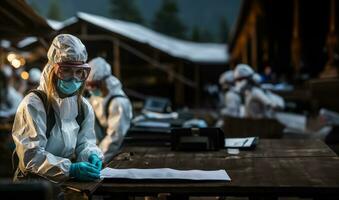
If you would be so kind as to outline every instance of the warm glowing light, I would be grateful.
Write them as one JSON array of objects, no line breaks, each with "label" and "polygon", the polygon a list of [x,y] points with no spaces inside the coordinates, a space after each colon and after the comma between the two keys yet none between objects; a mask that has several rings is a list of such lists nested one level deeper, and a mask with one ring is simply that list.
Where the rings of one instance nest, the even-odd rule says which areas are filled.
[{"label": "warm glowing light", "polygon": [[12,53],[10,53],[7,55],[7,59],[10,63],[11,62],[16,58],[16,54]]},{"label": "warm glowing light", "polygon": [[25,80],[28,80],[29,78],[29,73],[27,71],[23,71],[21,74],[21,78]]},{"label": "warm glowing light", "polygon": [[21,64],[20,60],[16,59],[15,59],[11,61],[12,66],[16,68],[18,68],[22,65]]}]

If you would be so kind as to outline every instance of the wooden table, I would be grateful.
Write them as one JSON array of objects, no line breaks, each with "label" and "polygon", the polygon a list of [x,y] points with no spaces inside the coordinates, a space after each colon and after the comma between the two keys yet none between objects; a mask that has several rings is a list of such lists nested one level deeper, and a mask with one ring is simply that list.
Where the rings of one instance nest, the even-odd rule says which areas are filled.
[{"label": "wooden table", "polygon": [[255,158],[227,159],[201,158],[189,159],[167,158],[162,160],[157,158],[149,158],[145,160],[135,159],[112,162],[109,166],[119,168],[161,168],[166,167],[178,169],[193,169],[212,170],[225,169],[230,176],[232,180],[231,182],[205,181],[197,182],[189,182],[177,181],[173,182],[153,181],[124,181],[104,180],[97,190],[97,194],[119,194],[123,193],[137,195],[150,195],[160,193],[182,194],[194,196],[222,195],[223,196],[281,196],[314,197],[334,196],[339,198],[339,175],[338,171],[339,165],[339,158],[335,157],[319,157],[313,158],[309,157],[299,158]]},{"label": "wooden table", "polygon": [[[151,157],[155,157],[160,159],[164,158],[175,157],[192,158],[192,156],[196,157],[200,157],[221,158],[267,158],[290,157],[335,157],[336,155],[327,145],[320,140],[313,140],[291,139],[260,139],[258,145],[254,150],[242,151],[236,155],[232,155],[228,154],[226,148],[219,151],[209,151],[189,153],[190,152],[175,152],[170,150],[170,147],[157,147],[151,146],[147,147],[143,146],[127,146],[122,148],[123,155],[122,153],[120,157],[125,157],[131,154],[134,158],[139,157],[137,158],[143,159]],[[116,159],[123,159],[118,156],[117,155]]]},{"label": "wooden table", "polygon": [[126,195],[148,195],[160,193],[169,193],[183,195],[195,195],[202,196],[213,195],[236,196],[288,196],[317,197],[334,196],[339,198],[339,159],[334,152],[319,140],[266,140],[262,139],[255,150],[251,151],[242,151],[237,155],[229,155],[226,150],[211,152],[173,152],[167,147],[125,147],[120,155],[117,156],[108,166],[118,168],[157,168],[168,167],[178,169],[203,169],[208,170],[225,169],[230,176],[232,180],[231,182],[205,181],[193,182],[172,181],[168,182],[160,181],[127,181],[107,180],[97,183],[69,183],[69,186],[80,191],[88,196],[93,194]]},{"label": "wooden table", "polygon": [[102,183],[102,182],[100,179],[99,181],[93,182],[80,182],[70,181],[63,183],[61,187],[66,191],[65,194],[65,199],[80,199],[78,200],[85,199],[90,199],[93,194],[96,190]]}]

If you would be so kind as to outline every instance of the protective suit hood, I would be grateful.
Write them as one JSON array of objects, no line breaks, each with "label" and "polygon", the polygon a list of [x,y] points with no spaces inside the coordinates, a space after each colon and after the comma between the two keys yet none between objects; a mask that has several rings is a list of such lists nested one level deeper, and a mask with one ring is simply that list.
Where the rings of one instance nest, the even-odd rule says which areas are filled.
[{"label": "protective suit hood", "polygon": [[238,64],[235,69],[234,72],[234,79],[235,79],[238,80],[236,79],[250,78],[254,73],[253,69],[248,65],[246,64]]},{"label": "protective suit hood", "polygon": [[48,61],[42,73],[42,75],[40,79],[40,84],[39,89],[43,90],[43,91],[47,92],[47,83],[49,74],[54,70],[54,64],[64,62],[78,61],[82,62],[86,62],[88,57],[86,48],[85,47],[79,39],[72,35],[68,34],[60,34],[54,38],[52,43],[47,53]]},{"label": "protective suit hood", "polygon": [[[48,56],[48,62],[43,70],[42,75],[40,79],[40,84],[38,88],[46,93],[48,92],[48,87],[47,87],[49,75],[50,73],[54,73],[54,64],[63,62],[78,61],[82,62],[86,62],[87,58],[87,52],[85,47],[79,39],[72,35],[68,34],[60,34],[54,38],[52,43],[48,51],[47,58]],[[52,95],[52,100],[55,100],[52,104],[54,111],[58,113],[62,119],[73,119],[78,115],[77,104],[77,97],[76,95],[64,98],[60,98],[56,90]],[[70,110],[74,110],[74,112],[69,112]]]},{"label": "protective suit hood", "polygon": [[94,81],[105,80],[105,83],[109,92],[108,96],[115,95],[125,95],[125,93],[123,92],[121,83],[116,77],[112,75],[111,66],[110,64],[105,61],[102,57],[98,57],[93,59],[89,62],[90,68],[91,66],[91,71],[88,78],[88,81]]}]

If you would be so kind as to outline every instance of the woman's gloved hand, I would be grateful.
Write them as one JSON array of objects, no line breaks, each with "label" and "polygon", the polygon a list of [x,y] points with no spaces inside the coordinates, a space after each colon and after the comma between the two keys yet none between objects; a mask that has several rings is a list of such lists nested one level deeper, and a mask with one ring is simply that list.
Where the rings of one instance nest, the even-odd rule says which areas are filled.
[{"label": "woman's gloved hand", "polygon": [[91,154],[89,157],[88,161],[92,164],[96,166],[99,171],[101,171],[102,167],[102,160],[95,154]]},{"label": "woman's gloved hand", "polygon": [[82,181],[93,181],[100,178],[100,170],[97,169],[97,167],[90,163],[86,162],[79,162],[75,163],[72,163],[70,167],[70,176]]}]

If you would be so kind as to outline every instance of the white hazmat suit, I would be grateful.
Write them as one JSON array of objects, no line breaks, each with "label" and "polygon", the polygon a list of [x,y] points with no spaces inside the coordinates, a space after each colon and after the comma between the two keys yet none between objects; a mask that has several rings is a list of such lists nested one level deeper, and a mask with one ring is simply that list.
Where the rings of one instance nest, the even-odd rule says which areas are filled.
[{"label": "white hazmat suit", "polygon": [[[88,78],[88,81],[99,81],[103,80],[108,92],[107,96],[98,96],[92,95],[90,98],[90,102],[92,105],[99,124],[96,124],[96,131],[100,149],[103,151],[105,160],[106,163],[110,161],[114,155],[116,155],[130,126],[130,123],[132,119],[132,108],[131,103],[127,97],[122,89],[122,85],[118,79],[112,75],[111,66],[102,58],[98,57],[90,61],[89,64],[92,69]],[[108,110],[104,109],[108,108]]]},{"label": "white hazmat suit", "polygon": [[271,113],[271,109],[274,105],[273,100],[267,96],[263,90],[258,86],[256,86],[257,82],[260,82],[260,77],[257,76],[251,67],[245,64],[238,64],[234,71],[234,76],[236,80],[236,87],[235,85],[236,90],[240,92],[244,99],[245,113],[244,112],[245,117],[254,118],[261,118],[270,117]]},{"label": "white hazmat suit", "polygon": [[233,85],[235,80],[234,79],[234,74],[233,70],[228,70],[221,75],[219,79],[219,83],[224,89],[228,89],[225,94],[223,99],[224,103],[224,107],[221,111],[221,114],[225,116],[237,117],[241,117],[243,115],[241,114],[242,102],[241,97],[239,92],[237,92]]},{"label": "white hazmat suit", "polygon": [[[96,141],[94,129],[94,114],[91,106],[85,98],[82,98],[82,103],[84,119],[80,125],[77,123],[76,118],[78,114],[77,95],[63,98],[60,98],[57,92],[52,94],[52,105],[55,116],[55,124],[50,133],[49,138],[46,138],[46,112],[42,102],[36,94],[30,93],[25,97],[19,106],[14,122],[12,135],[16,146],[16,150],[19,160],[19,169],[24,175],[28,172],[44,177],[50,180],[58,182],[66,180],[69,178],[70,165],[72,164],[71,158],[75,155],[76,162],[88,161],[90,155],[95,154],[102,158],[103,156],[100,150],[96,145]],[[63,34],[56,37],[53,41],[48,53],[48,63],[43,70],[41,79],[39,89],[47,93],[47,85],[49,74],[53,72],[55,63],[71,61],[80,61],[85,62],[87,59],[87,53],[85,47],[78,38],[67,34]]]}]

